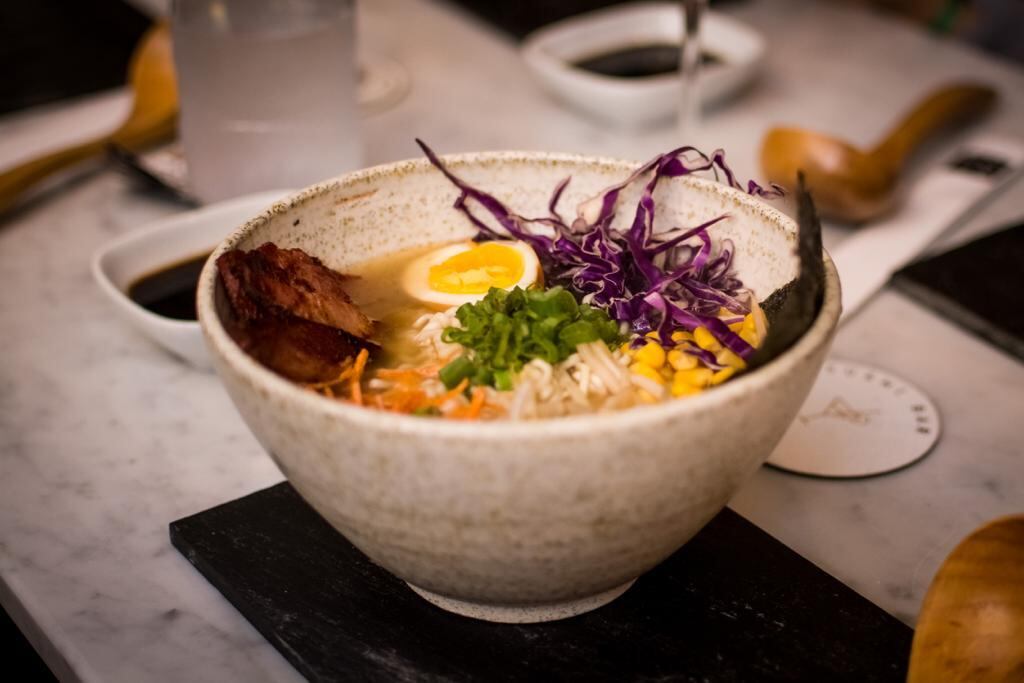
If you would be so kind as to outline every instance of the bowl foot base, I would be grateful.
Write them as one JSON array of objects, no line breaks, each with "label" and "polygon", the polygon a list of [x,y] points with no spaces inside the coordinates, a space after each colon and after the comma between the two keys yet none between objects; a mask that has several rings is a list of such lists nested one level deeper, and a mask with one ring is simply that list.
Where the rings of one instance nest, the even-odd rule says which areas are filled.
[{"label": "bowl foot base", "polygon": [[594,595],[579,599],[560,602],[521,605],[511,604],[494,604],[464,601],[441,595],[407,583],[411,589],[429,602],[440,608],[460,615],[487,621],[502,623],[532,623],[552,621],[568,618],[594,610],[607,604],[621,595],[633,585],[634,579],[621,585]]}]

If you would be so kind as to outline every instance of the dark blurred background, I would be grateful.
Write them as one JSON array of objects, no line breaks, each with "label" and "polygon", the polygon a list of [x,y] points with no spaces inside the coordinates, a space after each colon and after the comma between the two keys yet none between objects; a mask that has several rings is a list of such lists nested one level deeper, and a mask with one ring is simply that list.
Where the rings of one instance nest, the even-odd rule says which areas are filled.
[{"label": "dark blurred background", "polygon": [[128,60],[134,45],[150,23],[150,19],[121,0],[0,0],[0,114],[69,97],[114,87],[124,83]]}]

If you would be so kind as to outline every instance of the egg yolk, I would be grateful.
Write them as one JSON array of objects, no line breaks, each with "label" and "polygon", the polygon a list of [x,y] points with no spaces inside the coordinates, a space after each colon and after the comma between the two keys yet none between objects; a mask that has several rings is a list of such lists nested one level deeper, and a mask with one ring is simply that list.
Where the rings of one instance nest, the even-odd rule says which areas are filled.
[{"label": "egg yolk", "polygon": [[517,284],[523,276],[525,266],[522,256],[515,248],[493,242],[486,242],[472,247],[449,258],[439,264],[432,266],[429,271],[429,285],[435,291],[454,294],[482,294],[488,292],[491,287],[505,289]]}]

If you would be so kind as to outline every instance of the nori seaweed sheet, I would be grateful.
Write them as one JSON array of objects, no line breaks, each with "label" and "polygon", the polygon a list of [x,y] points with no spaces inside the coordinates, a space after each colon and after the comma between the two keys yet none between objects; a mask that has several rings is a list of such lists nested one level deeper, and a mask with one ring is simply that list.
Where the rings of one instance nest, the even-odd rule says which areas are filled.
[{"label": "nori seaweed sheet", "polygon": [[782,307],[787,298],[796,285],[798,280],[794,279],[773,292],[764,300],[759,304],[767,319],[770,326],[773,326],[776,322]]},{"label": "nori seaweed sheet", "polygon": [[811,196],[807,190],[802,172],[798,177],[797,201],[798,213],[798,235],[797,254],[800,264],[800,271],[798,277],[772,293],[760,304],[768,320],[768,333],[764,343],[753,355],[748,362],[748,368],[752,370],[766,364],[790,348],[809,328],[817,316],[823,300],[824,284],[824,269],[821,224]]}]

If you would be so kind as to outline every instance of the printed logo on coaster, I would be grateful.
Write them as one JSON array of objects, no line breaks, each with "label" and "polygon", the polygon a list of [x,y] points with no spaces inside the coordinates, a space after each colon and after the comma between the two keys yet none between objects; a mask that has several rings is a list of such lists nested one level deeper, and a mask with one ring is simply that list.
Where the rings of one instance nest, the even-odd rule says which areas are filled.
[{"label": "printed logo on coaster", "polygon": [[936,443],[940,430],[940,417],[932,401],[918,389],[904,380],[878,368],[830,358],[825,364],[808,398],[767,464],[785,470],[807,475],[840,478],[878,475],[905,467],[924,457]]}]

